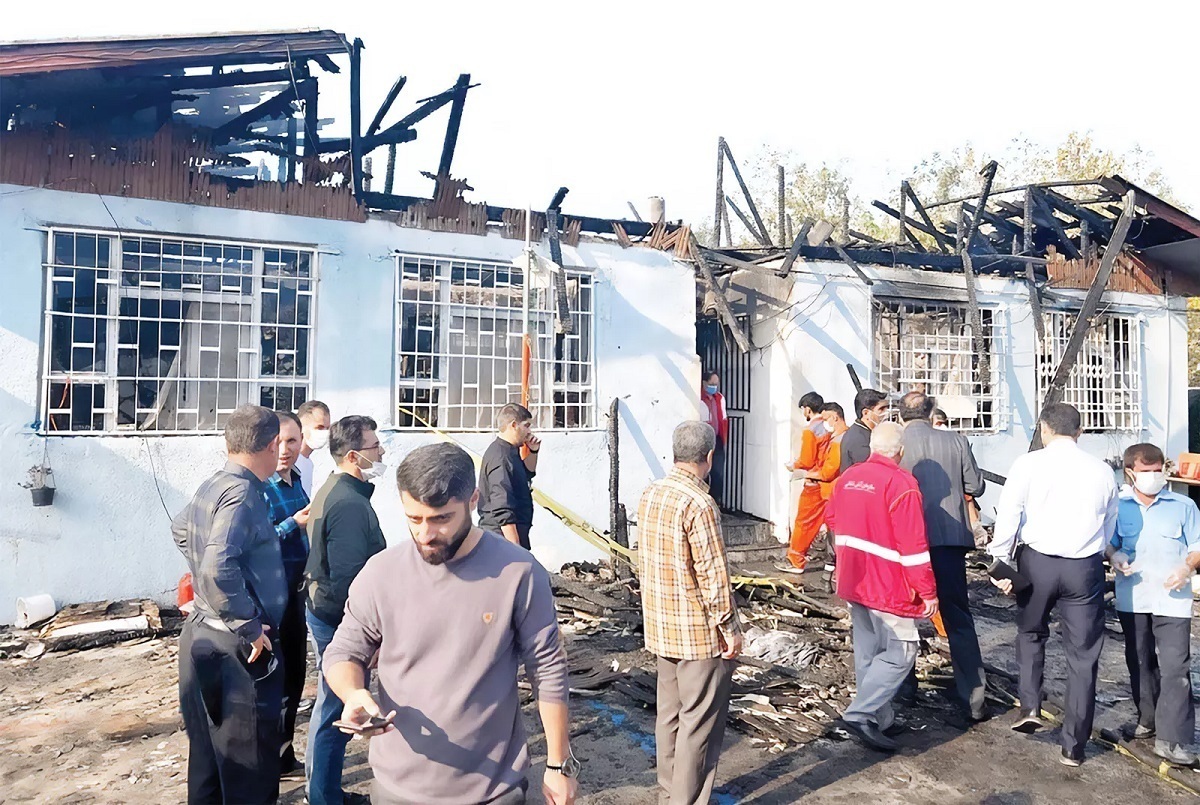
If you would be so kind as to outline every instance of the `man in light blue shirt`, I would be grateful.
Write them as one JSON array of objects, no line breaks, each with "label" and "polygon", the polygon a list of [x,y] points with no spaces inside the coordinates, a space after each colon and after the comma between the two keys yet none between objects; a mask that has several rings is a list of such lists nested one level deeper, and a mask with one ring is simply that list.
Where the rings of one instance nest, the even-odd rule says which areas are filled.
[{"label": "man in light blue shirt", "polygon": [[1190,751],[1195,725],[1190,676],[1190,631],[1192,607],[1192,576],[1200,561],[1200,509],[1187,497],[1167,490],[1163,452],[1152,443],[1129,446],[1124,455],[1125,474],[1133,489],[1119,500],[1117,527],[1107,552],[1116,574],[1116,606],[1125,638],[1125,654],[1139,718],[1132,737],[1143,738],[1155,737],[1155,754],[1176,765],[1191,766],[1197,757]]}]

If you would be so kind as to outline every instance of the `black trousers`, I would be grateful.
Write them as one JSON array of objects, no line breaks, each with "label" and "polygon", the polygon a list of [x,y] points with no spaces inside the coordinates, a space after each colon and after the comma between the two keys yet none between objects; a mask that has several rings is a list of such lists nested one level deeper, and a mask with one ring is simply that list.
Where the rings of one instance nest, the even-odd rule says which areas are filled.
[{"label": "black trousers", "polygon": [[986,680],[982,657],[974,622],[969,606],[968,591],[965,562],[968,549],[964,547],[930,547],[930,558],[935,579],[940,612],[949,643],[957,693],[962,705],[973,715],[978,716],[984,711]]},{"label": "black trousers", "polygon": [[1195,711],[1191,693],[1190,660],[1191,619],[1159,616],[1145,613],[1118,612],[1125,642],[1125,655],[1135,702],[1137,706],[1139,724],[1156,730],[1157,737],[1167,742],[1186,746],[1192,743],[1195,726]]},{"label": "black trousers", "polygon": [[276,802],[279,792],[279,762],[282,674],[278,668],[268,674],[269,660],[264,657],[248,665],[249,645],[240,637],[191,619],[184,625],[180,640],[179,690],[181,711],[189,743],[188,778],[188,805],[253,805]]},{"label": "black trousers", "polygon": [[712,466],[708,479],[710,496],[722,507],[725,503],[723,499],[726,458],[726,447],[718,435],[714,448]]},{"label": "black trousers", "polygon": [[1093,726],[1098,667],[1104,636],[1103,598],[1104,573],[1101,555],[1079,559],[1070,559],[1042,554],[1025,546],[1018,557],[1018,570],[1032,585],[1018,596],[1018,631],[1016,651],[1020,672],[1019,692],[1022,710],[1039,710],[1043,699],[1045,645],[1048,635],[1051,610],[1058,609],[1068,673],[1061,745],[1071,755],[1081,758]]},{"label": "black trousers", "polygon": [[305,616],[305,597],[303,592],[293,590],[290,595],[287,608],[280,626],[277,651],[279,651],[283,674],[283,714],[281,740],[281,759],[288,761],[294,760],[295,752],[293,741],[297,712],[306,681],[306,666],[308,646],[307,627]]}]

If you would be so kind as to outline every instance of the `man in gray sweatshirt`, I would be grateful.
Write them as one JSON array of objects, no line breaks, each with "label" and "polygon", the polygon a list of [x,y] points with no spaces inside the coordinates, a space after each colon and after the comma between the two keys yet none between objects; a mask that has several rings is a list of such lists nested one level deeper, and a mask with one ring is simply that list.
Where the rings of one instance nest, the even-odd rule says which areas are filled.
[{"label": "man in gray sweatshirt", "polygon": [[[369,759],[375,778],[370,795],[373,803],[524,803],[529,756],[517,689],[517,668],[522,659],[534,689],[547,743],[547,769],[542,786],[546,803],[566,805],[575,802],[579,764],[569,749],[567,667],[547,573],[528,551],[472,524],[471,513],[478,501],[473,462],[460,447],[442,443],[419,448],[408,455],[397,470],[397,481],[412,539],[372,556],[350,587],[345,614],[324,656],[325,677],[331,689],[346,705],[341,719],[363,725],[383,711],[391,722],[384,728],[363,731],[372,737]],[[379,704],[366,687],[366,670],[378,651]]]}]

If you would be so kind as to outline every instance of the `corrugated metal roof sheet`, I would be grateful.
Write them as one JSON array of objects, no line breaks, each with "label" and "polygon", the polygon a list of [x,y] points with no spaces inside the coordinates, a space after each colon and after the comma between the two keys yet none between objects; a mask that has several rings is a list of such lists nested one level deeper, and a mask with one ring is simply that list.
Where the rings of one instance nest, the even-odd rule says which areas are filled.
[{"label": "corrugated metal roof sheet", "polygon": [[258,32],[235,34],[146,37],[114,39],[70,40],[0,44],[0,77],[6,77],[75,70],[145,66],[182,67],[277,62],[298,58],[343,53],[348,49],[347,37],[333,30],[313,30]]}]

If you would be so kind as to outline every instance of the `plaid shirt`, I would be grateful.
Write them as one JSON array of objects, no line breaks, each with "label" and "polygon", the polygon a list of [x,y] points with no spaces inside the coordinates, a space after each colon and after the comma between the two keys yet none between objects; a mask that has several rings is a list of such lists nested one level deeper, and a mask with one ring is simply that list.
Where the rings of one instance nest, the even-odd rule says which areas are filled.
[{"label": "plaid shirt", "polygon": [[272,528],[263,495],[264,484],[249,470],[230,461],[219,471],[203,483],[187,506],[172,521],[172,532],[175,543],[186,559],[193,577],[196,612],[205,617],[221,620],[228,628],[248,641],[254,641],[261,635],[264,622],[278,628],[286,609],[288,590],[280,555],[280,547]]},{"label": "plaid shirt", "polygon": [[676,467],[667,477],[651,484],[643,494],[638,511],[638,545],[646,649],[658,656],[685,661],[718,657],[723,652],[718,632],[728,636],[741,632],[741,625],[733,598],[718,509],[708,493],[708,485],[693,475]]},{"label": "plaid shirt", "polygon": [[301,584],[309,552],[309,545],[305,531],[296,522],[293,515],[309,505],[309,499],[302,486],[299,475],[293,471],[291,483],[285,482],[277,472],[265,483],[263,495],[267,503],[280,545],[282,558],[290,590],[297,590]]}]

